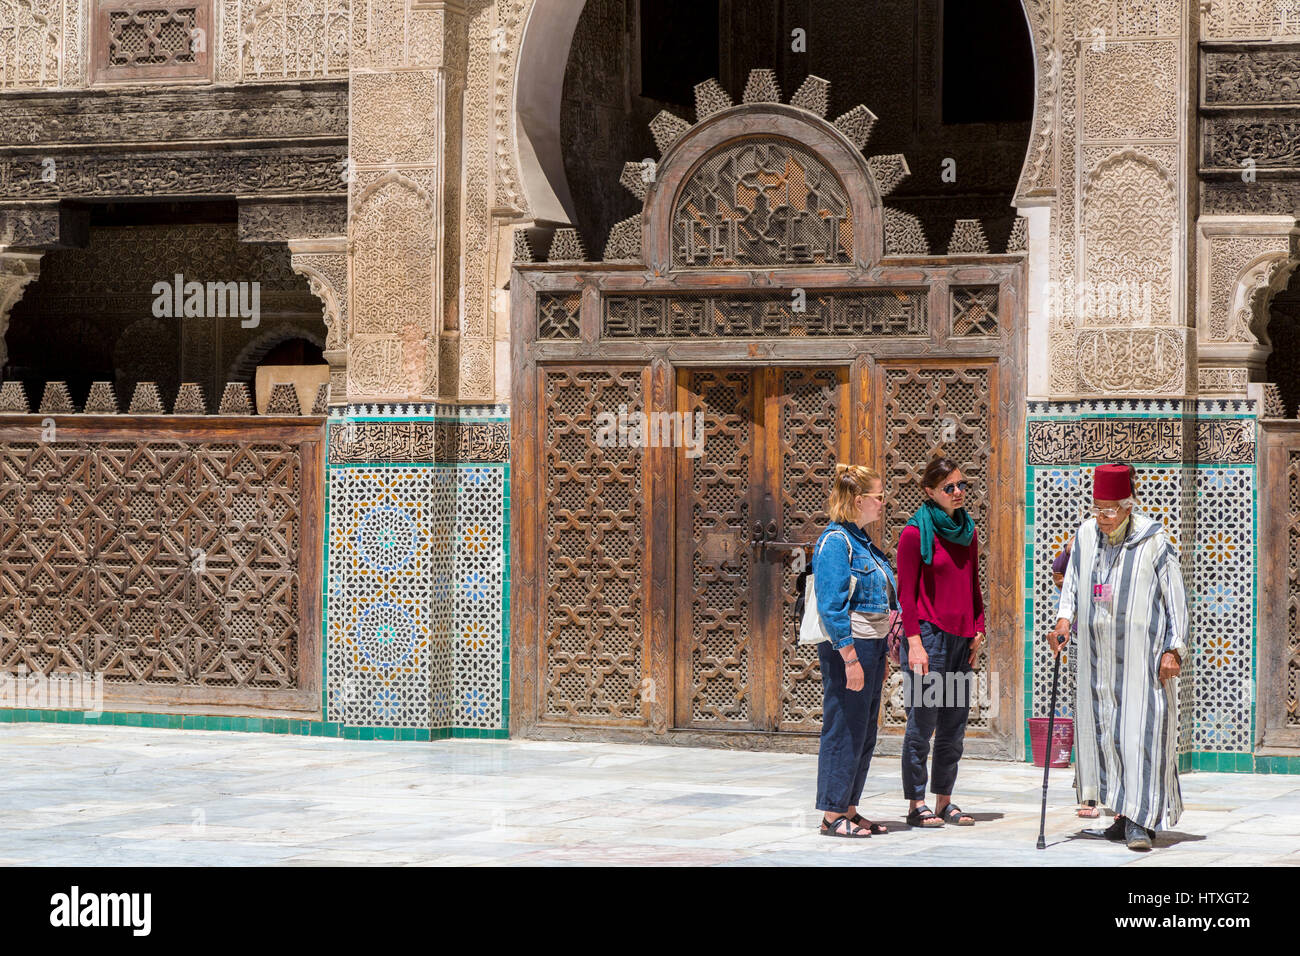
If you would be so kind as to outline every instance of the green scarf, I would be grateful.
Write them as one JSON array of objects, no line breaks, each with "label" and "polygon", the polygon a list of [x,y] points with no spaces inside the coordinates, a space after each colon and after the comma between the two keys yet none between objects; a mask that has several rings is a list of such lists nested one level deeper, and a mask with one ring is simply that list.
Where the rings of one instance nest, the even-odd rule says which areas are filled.
[{"label": "green scarf", "polygon": [[928,499],[920,507],[907,524],[916,527],[920,534],[920,542],[922,561],[926,564],[932,564],[934,545],[934,538],[936,534],[951,542],[965,546],[971,543],[975,529],[973,521],[964,508],[956,510],[951,518],[938,504]]}]

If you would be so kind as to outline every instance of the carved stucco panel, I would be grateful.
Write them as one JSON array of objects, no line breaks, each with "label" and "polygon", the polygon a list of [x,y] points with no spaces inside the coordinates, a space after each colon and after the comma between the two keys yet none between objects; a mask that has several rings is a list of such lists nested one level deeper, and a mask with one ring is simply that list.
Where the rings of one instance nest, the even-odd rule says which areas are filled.
[{"label": "carved stucco panel", "polygon": [[348,335],[347,306],[348,291],[347,276],[347,254],[343,251],[331,253],[312,253],[292,254],[291,261],[293,270],[308,277],[310,290],[322,301],[324,321],[327,327],[326,351],[345,349]]},{"label": "carved stucco panel", "polygon": [[1249,268],[1260,264],[1261,259],[1271,260],[1259,274],[1266,288],[1274,277],[1268,273],[1284,264],[1290,248],[1290,241],[1288,236],[1258,236],[1240,237],[1220,236],[1209,239],[1209,261],[1210,291],[1207,336],[1207,341],[1252,343],[1257,340],[1250,330],[1253,320],[1249,300],[1256,281],[1245,276]]},{"label": "carved stucco panel", "polygon": [[350,145],[352,161],[359,166],[401,163],[434,165],[439,155],[439,126],[441,114],[440,76],[437,71],[404,71],[391,73],[356,73],[350,83],[351,116]]},{"label": "carved stucco panel", "polygon": [[1201,16],[1201,33],[1203,39],[1214,40],[1291,37],[1300,36],[1300,5],[1294,0],[1210,0],[1209,9]]},{"label": "carved stucco panel", "polygon": [[1204,367],[1198,368],[1198,391],[1202,393],[1226,393],[1245,394],[1248,384],[1248,369],[1244,367]]},{"label": "carved stucco panel", "polygon": [[1100,295],[1110,290],[1133,290],[1137,295],[1117,295],[1107,310],[1088,314],[1084,320],[1090,324],[1168,323],[1176,320],[1173,281],[1177,268],[1176,248],[1178,208],[1174,189],[1164,170],[1145,156],[1133,150],[1120,151],[1103,162],[1090,173],[1084,191],[1084,269],[1089,288]]},{"label": "carved stucco panel", "polygon": [[1092,42],[1101,39],[1159,36],[1177,36],[1180,31],[1180,16],[1185,0],[1077,0],[1074,22],[1075,36]]},{"label": "carved stucco panel", "polygon": [[76,13],[79,8],[75,0],[66,0],[72,11],[65,10],[65,0],[0,0],[0,89],[33,89],[55,87],[60,83],[60,62],[69,21],[77,25]]},{"label": "carved stucco panel", "polygon": [[384,333],[427,336],[433,331],[434,257],[434,206],[428,193],[405,175],[390,171],[360,194],[351,226],[352,284],[352,331],[356,334]]},{"label": "carved stucco panel", "polygon": [[1179,89],[1177,41],[1123,42],[1113,41],[1102,45],[1086,43],[1083,55],[1083,80],[1086,109],[1083,134],[1085,140],[1110,139],[1130,140],[1143,138],[1172,139],[1177,136]]},{"label": "carved stucco panel", "polygon": [[354,339],[349,348],[347,368],[347,392],[350,400],[363,400],[367,398],[388,396],[393,397],[404,395],[407,390],[403,386],[405,376],[403,358],[403,341],[395,337]]},{"label": "carved stucco panel", "polygon": [[256,81],[308,77],[345,76],[349,73],[349,3],[345,0],[226,0],[225,5],[237,8],[239,15],[239,81]]},{"label": "carved stucco panel", "polygon": [[1149,394],[1180,394],[1187,390],[1187,330],[1163,328],[1082,329],[1077,339],[1080,385],[1089,392],[1100,395]]}]

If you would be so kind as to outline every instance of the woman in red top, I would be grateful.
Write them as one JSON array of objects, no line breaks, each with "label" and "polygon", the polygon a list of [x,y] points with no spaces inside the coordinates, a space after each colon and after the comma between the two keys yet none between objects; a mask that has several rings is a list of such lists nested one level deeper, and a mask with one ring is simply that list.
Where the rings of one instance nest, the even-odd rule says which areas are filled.
[{"label": "woman in red top", "polygon": [[[950,802],[962,753],[971,694],[970,675],[975,657],[984,641],[984,609],[981,593],[978,556],[979,538],[963,503],[970,485],[953,460],[940,456],[929,463],[921,480],[926,499],[900,535],[897,552],[899,594],[905,639],[900,650],[907,718],[902,755],[902,774],[905,797],[909,802],[908,825],[932,829],[948,824],[970,826],[975,819]],[[926,765],[932,735],[934,739],[933,774],[934,812],[924,804],[927,781]]]}]

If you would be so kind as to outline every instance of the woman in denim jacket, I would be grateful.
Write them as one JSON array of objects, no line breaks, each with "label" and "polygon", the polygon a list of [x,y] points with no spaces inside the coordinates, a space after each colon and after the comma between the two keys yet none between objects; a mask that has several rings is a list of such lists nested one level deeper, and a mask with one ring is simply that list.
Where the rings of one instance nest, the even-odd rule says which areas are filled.
[{"label": "woman in denim jacket", "polygon": [[818,645],[824,696],[823,720],[819,751],[817,808],[823,811],[822,835],[845,837],[864,837],[886,832],[886,828],[860,817],[857,810],[876,740],[879,710],[886,667],[886,643],[891,609],[896,609],[897,584],[887,556],[876,547],[863,529],[880,519],[883,508],[882,480],[877,472],[861,466],[837,465],[828,508],[832,521],[817,541],[812,563],[818,611],[829,638]]}]

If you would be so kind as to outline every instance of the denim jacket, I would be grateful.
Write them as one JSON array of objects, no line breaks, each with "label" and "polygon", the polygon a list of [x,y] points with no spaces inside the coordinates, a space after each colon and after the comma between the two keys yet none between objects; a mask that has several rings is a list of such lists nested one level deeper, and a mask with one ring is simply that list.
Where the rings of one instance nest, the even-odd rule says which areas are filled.
[{"label": "denim jacket", "polygon": [[[853,643],[849,612],[884,613],[897,607],[896,602],[891,606],[890,593],[897,594],[897,581],[887,557],[856,524],[832,522],[819,538],[814,553],[812,565],[819,614],[835,648],[843,648]],[[856,581],[851,598],[849,580],[850,572]]]}]

